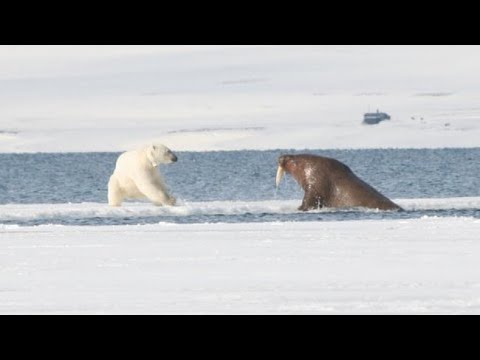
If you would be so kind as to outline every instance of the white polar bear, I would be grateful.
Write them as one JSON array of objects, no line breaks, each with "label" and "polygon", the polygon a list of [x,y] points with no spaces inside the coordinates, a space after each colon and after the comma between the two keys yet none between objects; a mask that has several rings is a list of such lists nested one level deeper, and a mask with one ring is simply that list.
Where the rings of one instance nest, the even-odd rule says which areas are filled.
[{"label": "white polar bear", "polygon": [[108,187],[108,202],[110,206],[121,206],[123,199],[148,199],[156,205],[175,205],[176,199],[168,194],[165,184],[156,168],[160,164],[166,164],[176,162],[177,158],[175,154],[165,146],[160,144],[154,144],[138,150],[128,151],[121,154],[117,160],[115,169],[109,180]]}]

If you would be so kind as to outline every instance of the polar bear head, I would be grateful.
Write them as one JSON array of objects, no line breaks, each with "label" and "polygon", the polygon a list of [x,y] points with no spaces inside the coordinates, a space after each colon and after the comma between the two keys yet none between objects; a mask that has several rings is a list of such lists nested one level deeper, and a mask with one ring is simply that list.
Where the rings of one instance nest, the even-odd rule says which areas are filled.
[{"label": "polar bear head", "polygon": [[177,157],[172,151],[162,144],[154,144],[147,147],[146,152],[147,158],[154,168],[155,167],[161,164],[168,164],[177,161]]}]

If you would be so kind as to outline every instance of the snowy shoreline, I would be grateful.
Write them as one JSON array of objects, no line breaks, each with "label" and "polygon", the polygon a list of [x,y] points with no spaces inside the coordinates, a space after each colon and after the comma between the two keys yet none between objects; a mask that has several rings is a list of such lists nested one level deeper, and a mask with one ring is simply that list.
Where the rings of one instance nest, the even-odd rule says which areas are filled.
[{"label": "snowy shoreline", "polygon": [[[467,150],[480,148],[480,143],[478,144],[473,144],[470,146],[463,144],[458,146],[454,145],[450,146],[446,145],[438,146],[423,146],[413,147],[409,145],[408,147],[393,147],[389,146],[381,147],[376,146],[368,147],[324,147],[320,146],[314,147],[266,148],[247,148],[203,149],[191,149],[177,148],[175,152],[180,153],[184,152],[197,153],[220,153],[225,152],[248,151],[248,152],[255,151],[261,152],[264,151],[276,151],[280,153],[285,153],[289,151],[294,151],[298,153],[302,152],[323,151],[339,150],[340,151],[374,150],[433,150],[452,149]],[[121,149],[115,149],[99,150],[85,149],[65,151],[43,150],[40,151],[36,150],[27,151],[23,150],[19,151],[0,151],[0,155],[21,155],[44,154],[78,154],[101,153],[110,153],[117,154],[128,150],[123,148]]]},{"label": "snowy shoreline", "polygon": [[[157,207],[147,202],[127,202],[122,207],[116,208],[109,207],[107,203],[31,204],[10,204],[0,205],[0,221],[21,221],[45,218],[58,219],[109,218],[114,218],[160,216],[169,216],[182,217],[196,215],[241,215],[246,213],[253,214],[288,214],[301,213],[297,209],[302,199],[290,200],[244,201],[212,201],[198,202],[184,201],[180,199],[178,206]],[[430,198],[408,199],[391,199],[407,211],[432,210],[474,210],[480,208],[480,197],[460,197],[456,198]],[[308,212],[321,214],[342,212],[341,209],[326,209]],[[359,216],[363,213],[378,212],[374,209],[356,209]],[[351,211],[355,209],[345,209],[344,211]]]}]

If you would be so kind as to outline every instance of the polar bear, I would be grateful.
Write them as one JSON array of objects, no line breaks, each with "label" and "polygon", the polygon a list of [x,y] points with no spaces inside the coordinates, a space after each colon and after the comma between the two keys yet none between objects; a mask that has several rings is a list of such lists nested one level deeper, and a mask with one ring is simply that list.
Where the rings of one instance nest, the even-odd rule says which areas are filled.
[{"label": "polar bear", "polygon": [[177,157],[172,151],[162,144],[153,144],[138,150],[128,151],[121,154],[116,161],[116,166],[114,171],[110,178],[108,185],[108,202],[110,206],[116,207],[121,206],[123,199],[148,199],[157,206],[166,205],[175,205],[176,199],[168,194],[165,184],[156,168],[159,164],[169,164],[177,161]]}]

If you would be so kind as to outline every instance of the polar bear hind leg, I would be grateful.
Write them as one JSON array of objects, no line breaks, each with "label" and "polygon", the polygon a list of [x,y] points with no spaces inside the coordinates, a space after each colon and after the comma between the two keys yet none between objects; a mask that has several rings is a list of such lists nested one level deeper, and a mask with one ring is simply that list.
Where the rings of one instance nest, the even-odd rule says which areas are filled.
[{"label": "polar bear hind leg", "polygon": [[112,175],[110,178],[108,185],[108,201],[109,205],[113,207],[120,207],[124,199],[124,195],[122,190],[119,185],[117,179]]}]

